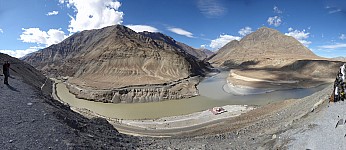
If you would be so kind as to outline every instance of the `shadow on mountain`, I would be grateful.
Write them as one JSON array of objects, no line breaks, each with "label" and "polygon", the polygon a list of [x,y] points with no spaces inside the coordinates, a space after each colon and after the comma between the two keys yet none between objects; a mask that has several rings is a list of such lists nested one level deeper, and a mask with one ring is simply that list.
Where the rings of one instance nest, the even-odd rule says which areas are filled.
[{"label": "shadow on mountain", "polygon": [[[340,66],[344,64],[344,62],[337,61],[321,60],[298,60],[286,65],[281,67],[273,67],[269,66],[258,68],[255,67],[259,62],[254,61],[250,61],[244,62],[239,65],[230,61],[227,62],[227,69],[233,70],[247,77],[257,78],[267,80],[265,81],[251,81],[251,85],[248,86],[263,88],[307,88],[329,83],[334,79]],[[276,81],[285,81],[280,83]],[[297,82],[288,82],[290,81],[299,81]],[[246,83],[250,85],[250,82]]]},{"label": "shadow on mountain", "polygon": [[258,61],[251,60],[249,61],[245,61],[240,64],[235,62],[231,60],[226,60],[228,61],[225,61],[222,65],[224,68],[230,70],[230,69],[234,69],[249,68],[251,66],[257,65],[260,62]]}]

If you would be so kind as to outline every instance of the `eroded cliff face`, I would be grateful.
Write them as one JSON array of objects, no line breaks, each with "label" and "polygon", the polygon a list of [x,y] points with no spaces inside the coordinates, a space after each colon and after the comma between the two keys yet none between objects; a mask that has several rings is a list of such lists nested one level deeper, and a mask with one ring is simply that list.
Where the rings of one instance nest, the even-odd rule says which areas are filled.
[{"label": "eroded cliff face", "polygon": [[137,103],[152,102],[156,102],[168,100],[180,99],[193,97],[198,95],[198,91],[196,87],[200,80],[200,77],[191,77],[182,79],[168,83],[162,84],[155,84],[136,86],[130,86],[124,87],[105,90],[98,90],[82,88],[74,84],[66,84],[71,93],[75,94],[79,98],[96,101],[102,102],[117,103]]},{"label": "eroded cliff face", "polygon": [[[173,39],[167,36],[162,36],[163,38],[153,38],[145,34],[137,33],[124,26],[118,25],[107,27],[102,29],[85,31],[75,34],[60,43],[41,50],[25,57],[24,60],[51,77],[69,76],[70,77],[67,81],[72,88],[74,85],[82,89],[88,89],[88,91],[106,90],[114,92],[114,89],[121,88],[128,86],[137,86],[159,84],[165,84],[195,76],[203,76],[208,70],[208,64],[205,62],[196,58],[177,45]],[[87,99],[94,99],[95,95],[90,95],[83,97]],[[100,95],[104,95],[109,100],[109,94],[96,94],[98,100]],[[73,92],[78,95],[87,95],[89,94],[78,94],[78,92]],[[192,87],[184,87],[189,91]],[[125,97],[121,101],[127,101]],[[179,91],[176,95],[179,97]]]}]

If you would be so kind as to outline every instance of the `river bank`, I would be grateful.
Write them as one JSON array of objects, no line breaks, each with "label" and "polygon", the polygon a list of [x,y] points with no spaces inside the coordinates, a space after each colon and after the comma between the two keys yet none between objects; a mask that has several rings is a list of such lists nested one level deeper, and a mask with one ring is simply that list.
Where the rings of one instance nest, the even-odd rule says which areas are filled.
[{"label": "river bank", "polygon": [[[202,96],[190,99],[152,103],[124,104],[115,104],[94,102],[78,99],[72,94],[69,91],[62,82],[57,82],[53,88],[54,97],[60,99],[61,101],[69,104],[73,110],[91,118],[96,117],[94,116],[105,118],[115,126],[120,132],[134,135],[147,136],[175,136],[182,132],[190,132],[215,124],[222,122],[246,113],[253,110],[255,105],[246,105],[250,103],[255,104],[260,104],[261,99],[268,101],[269,100],[275,103],[276,97],[292,97],[292,94],[305,94],[309,92],[313,93],[315,90],[298,92],[296,91],[277,91],[265,94],[242,96],[232,96],[232,94],[226,93],[223,88],[226,84],[227,71],[204,79],[200,84],[198,88]],[[218,115],[214,115],[207,110],[220,105],[228,111],[226,113]],[[242,98],[240,105],[235,103],[230,103],[230,100],[234,100],[236,98]],[[127,115],[131,114],[134,116],[143,116],[141,117],[121,117],[121,114]],[[214,86],[221,88],[217,90],[210,88]],[[203,95],[212,97],[204,97],[205,98],[210,98],[204,100]],[[227,99],[225,101],[217,98]],[[198,106],[203,103],[202,107]]]},{"label": "river bank", "polygon": [[95,102],[77,98],[75,95],[70,93],[63,82],[58,82],[56,86],[57,92],[56,94],[65,102],[74,107],[85,108],[106,117],[129,120],[155,119],[164,117],[185,115],[210,109],[214,107],[229,105],[237,105],[260,106],[275,102],[293,98],[301,98],[309,95],[317,91],[321,90],[326,86],[321,86],[308,89],[296,89],[276,91],[268,93],[253,95],[249,95],[239,96],[225,92],[224,88],[227,84],[226,79],[228,75],[228,72],[220,72],[222,73],[203,79],[197,87],[199,91],[200,95],[192,98],[187,99],[173,100],[160,102],[142,103],[126,104],[122,103],[118,104]]},{"label": "river bank", "polygon": [[83,85],[79,85],[75,83],[70,82],[75,78],[69,77],[71,78],[66,77],[64,81],[66,85],[70,92],[74,94],[77,98],[84,99],[97,102],[112,103],[139,103],[156,102],[188,98],[198,96],[198,91],[196,87],[199,82],[200,82],[201,78],[200,76],[194,76],[181,79],[160,84],[152,84],[136,85],[132,85],[114,88],[106,89],[97,89]]},{"label": "river bank", "polygon": [[149,120],[124,120],[120,122],[122,123],[131,126],[139,127],[148,130],[174,129],[190,127],[197,125],[206,124],[204,123],[212,122],[217,120],[226,119],[233,117],[240,116],[240,115],[252,110],[256,108],[251,106],[233,105],[227,105],[221,107],[226,111],[224,112],[216,115],[211,112],[211,110],[207,110],[186,115],[177,116],[165,117],[157,119]]},{"label": "river bank", "polygon": [[[209,110],[202,111],[189,114],[176,116],[166,117],[155,119],[130,120],[113,118],[102,115],[92,111],[85,108],[81,108],[70,106],[71,109],[89,118],[98,117],[104,118],[106,119],[117,128],[119,132],[139,136],[156,136],[159,130],[167,136],[174,136],[177,131],[183,132],[182,131],[186,132],[191,131],[210,124],[234,117],[238,116],[256,108],[252,106],[232,105],[226,105],[226,106],[221,107],[225,109],[225,112],[217,115],[215,115]],[[53,86],[53,98],[54,98],[62,103],[69,104],[60,99],[57,93],[56,88],[57,82]],[[163,136],[162,134],[158,136]]]},{"label": "river bank", "polygon": [[[57,138],[58,139],[68,136],[63,133],[72,133],[67,135],[76,139],[71,140],[67,143],[62,142],[62,146],[59,142],[64,140],[57,140],[56,145],[50,146],[60,148],[64,146],[78,148],[104,148],[109,149],[115,146],[123,146],[123,149],[137,149],[135,147],[142,149],[193,149],[247,149],[258,148],[269,149],[283,146],[276,142],[282,138],[280,134],[289,129],[305,116],[309,115],[313,108],[316,110],[316,104],[323,104],[332,90],[332,86],[302,99],[290,100],[282,101],[257,108],[239,116],[223,119],[206,125],[201,127],[194,127],[194,130],[187,132],[183,132],[179,129],[170,131],[175,133],[174,138],[159,138],[166,133],[157,132],[156,138],[142,137],[131,137],[120,134],[115,130],[109,127],[107,122],[92,115],[90,120],[85,119],[80,115],[71,112],[68,107],[59,104],[53,100],[44,100],[43,105],[50,104],[49,109],[54,109],[55,113],[46,110],[43,112],[37,107],[41,105],[40,99],[32,99],[38,92],[33,92],[21,84],[11,81],[13,88],[7,90],[8,94],[12,95],[13,101],[9,101],[4,97],[11,97],[8,95],[1,95],[8,103],[1,105],[5,108],[12,108],[13,104],[20,104],[16,101],[19,100],[25,109],[21,109],[29,121],[17,122],[10,121],[1,123],[15,123],[10,126],[3,125],[7,128],[17,127],[18,133],[13,130],[8,130],[12,134],[6,134],[3,138],[5,148],[16,148],[12,145],[15,144],[28,148],[47,148],[47,144],[39,145],[35,145],[34,143],[44,143],[45,140],[36,141],[28,141],[28,138],[21,140],[19,139],[28,133],[32,133],[43,136],[45,135],[49,137],[42,139],[52,139],[55,135],[55,131],[58,131]],[[46,132],[38,129],[44,129],[47,127],[37,128],[42,125],[42,121],[53,121],[53,125],[60,125],[54,131],[48,130],[48,134],[41,134]],[[10,113],[14,111],[5,111],[2,115],[9,116],[21,113]],[[60,126],[69,126],[67,132],[61,132]],[[31,130],[27,124],[31,124],[40,123],[34,126],[36,130]],[[15,99],[13,96],[21,96],[26,96],[27,99]],[[22,132],[23,129],[29,129],[30,132]],[[132,132],[141,134],[142,133],[132,129]],[[117,130],[121,130],[121,128],[113,124]],[[119,138],[121,142],[117,141],[113,138]],[[35,110],[36,113],[31,113],[27,113]],[[49,125],[50,129],[55,128],[51,125]],[[99,140],[95,145],[95,139]],[[34,118],[34,122],[29,120]],[[27,144],[33,143],[32,146]],[[129,128],[123,127],[125,130]],[[0,87],[6,90],[5,87]]]},{"label": "river bank", "polygon": [[[251,94],[255,94],[275,91],[276,90],[282,90],[298,88],[311,88],[319,86],[325,84],[331,83],[335,80],[331,77],[313,77],[291,71],[278,71],[268,70],[254,69],[244,70],[234,69],[230,71],[228,78],[227,76],[227,82],[230,89],[235,88],[236,93],[242,95]],[[243,91],[236,88],[243,88],[248,90]],[[256,91],[257,88],[260,91]]]},{"label": "river bank", "polygon": [[[179,138],[156,138],[155,143],[143,149],[222,149],[287,149],[288,140],[283,140],[282,134],[298,125],[304,125],[304,127],[308,127],[309,123],[306,119],[315,113],[325,108],[327,102],[332,89],[332,85],[330,85],[321,91],[300,99],[294,99],[282,101],[263,106],[249,112],[243,115],[226,120],[223,122],[212,125],[192,132],[181,134]],[[303,146],[299,148],[303,148],[312,148]],[[328,141],[326,138],[323,143]],[[338,137],[340,140],[344,137]],[[148,139],[146,140],[150,141],[153,139]],[[309,136],[309,138],[314,138]]]}]

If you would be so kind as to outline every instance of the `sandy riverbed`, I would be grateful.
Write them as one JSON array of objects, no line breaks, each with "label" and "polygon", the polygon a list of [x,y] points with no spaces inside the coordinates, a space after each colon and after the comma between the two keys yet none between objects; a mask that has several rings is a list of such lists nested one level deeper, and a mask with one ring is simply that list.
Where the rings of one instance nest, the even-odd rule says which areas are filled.
[{"label": "sandy riverbed", "polygon": [[236,74],[235,71],[231,70],[230,72],[230,76],[234,78],[235,79],[241,80],[249,82],[265,82],[275,84],[293,83],[297,83],[300,81],[296,80],[269,80],[256,78],[248,77],[241,75]]},{"label": "sandy riverbed", "polygon": [[297,77],[288,73],[276,71],[251,70],[242,71],[238,70],[231,70],[229,75],[227,78],[227,84],[223,87],[226,92],[231,93],[237,95],[244,95],[261,94],[271,92],[278,90],[283,90],[299,88],[311,88],[315,87],[332,82],[334,80],[328,79],[324,79]]},{"label": "sandy riverbed", "polygon": [[255,108],[251,106],[233,105],[227,105],[222,107],[227,111],[221,114],[215,115],[211,112],[212,111],[207,110],[186,115],[178,116],[166,117],[158,119],[150,120],[125,120],[121,121],[121,123],[132,126],[143,128],[149,130],[161,129],[160,130],[164,129],[183,128],[203,124],[214,121],[238,116],[251,110],[255,109]]},{"label": "sandy riverbed", "polygon": [[268,80],[240,75],[235,73],[235,71],[231,70],[230,73],[229,77],[227,79],[227,83],[223,88],[227,93],[231,93],[235,95],[244,95],[261,94],[276,91],[274,90],[279,90],[284,88],[271,87],[261,88],[257,88],[250,86],[243,85],[241,84],[245,82],[248,83],[254,82],[252,83],[259,82],[264,82],[268,84],[278,85],[283,84],[288,84],[297,83],[300,81],[294,80]]}]

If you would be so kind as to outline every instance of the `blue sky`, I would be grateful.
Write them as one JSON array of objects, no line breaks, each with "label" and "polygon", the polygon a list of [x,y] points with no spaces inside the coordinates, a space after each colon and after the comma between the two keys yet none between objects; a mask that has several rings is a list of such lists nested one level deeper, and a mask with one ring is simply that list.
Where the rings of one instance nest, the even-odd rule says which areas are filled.
[{"label": "blue sky", "polygon": [[287,35],[294,37],[319,56],[328,57],[346,56],[346,0],[117,0],[10,0],[0,0],[0,52],[7,53],[16,57],[20,57],[26,54],[59,42],[76,32],[84,30],[96,29],[111,25],[120,24],[127,26],[138,32],[142,31],[161,32],[173,38],[196,48],[204,47],[215,51],[231,40],[239,39],[263,26],[273,28]]}]

